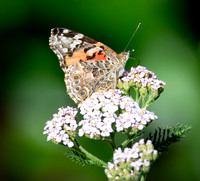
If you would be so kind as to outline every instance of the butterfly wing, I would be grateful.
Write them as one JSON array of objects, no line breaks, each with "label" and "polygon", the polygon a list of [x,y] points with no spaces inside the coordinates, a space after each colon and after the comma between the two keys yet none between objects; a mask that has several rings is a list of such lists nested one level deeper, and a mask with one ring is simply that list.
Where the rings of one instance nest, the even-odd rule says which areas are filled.
[{"label": "butterfly wing", "polygon": [[117,56],[117,53],[105,45],[99,42],[80,33],[75,32],[71,30],[62,28],[55,28],[51,30],[50,45],[50,47],[58,57],[60,61],[61,69],[66,68],[73,64],[80,63],[80,61],[90,61],[107,60],[109,59],[106,54],[106,52],[110,52],[112,55]]},{"label": "butterfly wing", "polygon": [[[88,97],[94,92],[98,90],[107,90],[110,88],[115,88],[116,86],[116,71],[111,68],[111,66],[110,61],[100,60],[101,61],[87,62],[83,62],[70,66],[66,72],[65,77],[65,82],[67,87],[67,91],[70,96],[76,103],[80,103],[81,101],[86,99]],[[102,65],[104,65],[107,64],[107,69],[106,67],[102,67]]]},{"label": "butterfly wing", "polygon": [[60,62],[61,67],[65,73],[65,82],[67,87],[67,91],[71,98],[77,103],[79,103],[84,100],[88,97],[94,92],[98,90],[107,90],[110,88],[116,88],[116,78],[117,80],[116,71],[120,63],[118,57],[117,59],[118,54],[111,49],[105,45],[84,35],[67,29],[60,28],[56,28],[51,30],[50,45],[51,48],[58,57]]}]

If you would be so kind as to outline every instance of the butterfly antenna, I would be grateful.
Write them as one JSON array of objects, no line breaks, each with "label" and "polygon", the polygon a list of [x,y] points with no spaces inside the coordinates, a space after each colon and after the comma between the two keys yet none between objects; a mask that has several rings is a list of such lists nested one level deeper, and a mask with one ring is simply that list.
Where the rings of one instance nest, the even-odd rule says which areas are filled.
[{"label": "butterfly antenna", "polygon": [[133,38],[139,28],[141,24],[140,22],[137,27],[129,41],[126,46],[124,50],[125,51],[129,45]]}]

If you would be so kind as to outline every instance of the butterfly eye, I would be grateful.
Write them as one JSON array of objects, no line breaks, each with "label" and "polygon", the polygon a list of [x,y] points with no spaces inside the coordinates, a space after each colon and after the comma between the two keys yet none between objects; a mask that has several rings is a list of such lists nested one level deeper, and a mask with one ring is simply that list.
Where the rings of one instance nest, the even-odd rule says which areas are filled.
[{"label": "butterfly eye", "polygon": [[75,77],[74,75],[74,79],[78,79],[80,77],[76,75]]}]

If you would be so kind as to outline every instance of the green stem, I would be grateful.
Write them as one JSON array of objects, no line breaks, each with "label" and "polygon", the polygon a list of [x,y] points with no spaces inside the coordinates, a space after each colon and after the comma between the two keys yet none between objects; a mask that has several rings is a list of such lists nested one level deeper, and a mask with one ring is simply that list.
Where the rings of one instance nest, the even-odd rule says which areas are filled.
[{"label": "green stem", "polygon": [[150,104],[154,102],[157,97],[158,99],[158,91],[151,91],[151,93],[149,93],[149,96],[147,102],[146,100],[145,108],[147,108]]},{"label": "green stem", "polygon": [[146,106],[145,101],[145,97],[142,97],[142,108],[144,108]]},{"label": "green stem", "polygon": [[135,98],[136,96],[135,100],[138,104],[139,102],[139,94],[136,90],[136,94]]},{"label": "green stem", "polygon": [[140,181],[145,181],[146,177],[146,173],[145,175],[142,175],[142,178],[141,176]]},{"label": "green stem", "polygon": [[116,146],[114,138],[115,134],[115,132],[113,133],[111,133],[111,138],[112,142],[111,145],[113,150],[115,150]]},{"label": "green stem", "polygon": [[144,106],[144,108],[147,108],[154,100],[155,99],[151,97],[153,96],[149,96],[149,97]]},{"label": "green stem", "polygon": [[103,161],[98,158],[90,153],[81,146],[79,146],[79,148],[89,159],[94,160],[94,161],[99,163],[99,164],[103,166],[101,167],[107,168],[107,164]]},{"label": "green stem", "polygon": [[140,95],[138,89],[136,88],[135,87],[136,97],[135,101],[139,104]]},{"label": "green stem", "polygon": [[122,148],[125,148],[126,146],[130,141],[129,139],[126,139],[121,145]]}]

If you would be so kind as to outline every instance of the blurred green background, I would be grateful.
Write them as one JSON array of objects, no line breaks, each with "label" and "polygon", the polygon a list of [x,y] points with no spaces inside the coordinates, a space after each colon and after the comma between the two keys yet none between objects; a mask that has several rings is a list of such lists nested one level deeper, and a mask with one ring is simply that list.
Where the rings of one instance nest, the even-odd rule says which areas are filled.
[{"label": "blurred green background", "polygon": [[[48,42],[51,27],[65,27],[84,34],[106,44],[119,53],[123,51],[132,34],[140,21],[142,24],[128,48],[130,50],[135,49],[131,56],[140,60],[140,64],[155,72],[158,78],[166,82],[165,91],[157,101],[150,106],[150,110],[155,112],[160,119],[152,123],[152,128],[162,125],[172,126],[179,122],[192,125],[193,129],[188,133],[187,137],[180,142],[172,145],[167,155],[163,155],[152,167],[147,180],[151,181],[156,180],[169,181],[180,180],[184,181],[193,180],[200,180],[200,127],[199,94],[200,90],[199,77],[199,57],[200,53],[199,34],[199,14],[198,1],[192,0],[154,0],[150,1],[140,0],[105,0],[97,1],[59,0],[55,1],[39,0],[32,1],[22,0],[0,0],[1,77],[1,129],[0,133],[1,139],[1,163],[0,180],[10,181],[14,180],[27,181],[94,181],[106,181],[103,168],[81,167],[64,156],[65,148],[46,141],[46,135],[43,135],[43,129],[46,121],[52,118],[52,114],[57,112],[57,108],[68,105],[75,106],[66,93],[65,85],[63,80],[64,76],[56,56],[50,49]],[[83,146],[107,162],[111,156],[111,151],[108,146],[100,142],[88,141],[83,141]],[[130,60],[127,64],[128,69],[134,62]]]}]

